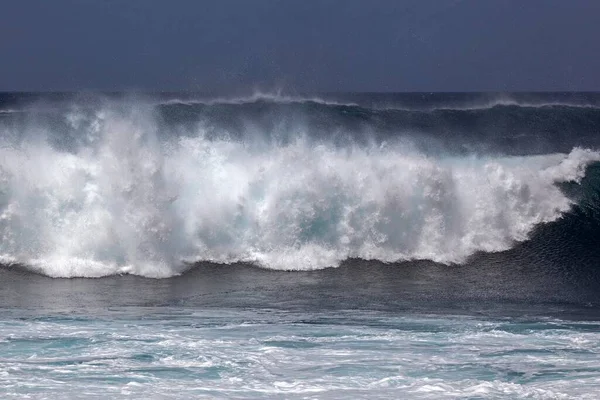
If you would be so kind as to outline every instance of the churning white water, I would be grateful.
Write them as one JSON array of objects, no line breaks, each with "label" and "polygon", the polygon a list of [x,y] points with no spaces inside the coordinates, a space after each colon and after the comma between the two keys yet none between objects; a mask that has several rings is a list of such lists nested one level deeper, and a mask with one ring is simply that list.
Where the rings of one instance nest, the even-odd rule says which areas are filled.
[{"label": "churning white water", "polygon": [[555,183],[581,180],[589,163],[600,159],[600,153],[576,147],[568,154],[514,157],[484,156],[434,156],[422,154],[405,140],[374,145],[338,144],[305,136],[299,123],[293,140],[279,141],[254,132],[236,139],[223,132],[217,135],[199,123],[192,134],[166,134],[148,111],[123,112],[108,108],[88,117],[74,110],[64,116],[80,137],[77,146],[61,148],[48,140],[51,127],[22,128],[18,135],[6,126],[0,140],[0,252],[4,263],[20,263],[52,277],[94,277],[125,273],[164,278],[182,272],[185,261],[207,260],[226,263],[245,260],[267,268],[304,270],[335,266],[347,258],[375,259],[388,262],[411,259],[428,259],[443,263],[461,263],[477,251],[495,252],[510,248],[515,242],[525,240],[537,224],[557,220],[571,204]]},{"label": "churning white water", "polygon": [[493,319],[453,316],[391,315],[373,312],[327,312],[293,313],[269,310],[236,311],[167,309],[160,311],[113,309],[110,314],[88,315],[11,315],[4,311],[0,325],[2,358],[0,364],[0,381],[4,398],[165,398],[176,399],[199,398],[240,398],[339,399],[353,398],[406,399],[472,398],[595,399],[600,385],[598,370],[598,322],[572,322],[550,319],[523,320]]}]

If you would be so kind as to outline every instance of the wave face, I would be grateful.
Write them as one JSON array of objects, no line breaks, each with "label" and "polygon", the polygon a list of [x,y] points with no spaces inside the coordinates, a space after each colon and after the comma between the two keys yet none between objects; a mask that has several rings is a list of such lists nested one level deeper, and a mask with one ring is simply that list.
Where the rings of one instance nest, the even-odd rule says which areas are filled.
[{"label": "wave face", "polygon": [[[462,263],[478,252],[502,252],[531,237],[538,225],[559,222],[580,201],[562,183],[580,184],[589,166],[600,160],[594,141],[600,110],[590,105],[526,105],[493,103],[490,107],[418,110],[382,109],[335,101],[265,98],[230,101],[202,101],[119,99],[90,96],[74,99],[30,102],[27,106],[8,104],[0,119],[0,253],[4,264],[16,264],[53,277],[97,277],[124,273],[163,278],[182,273],[192,262],[207,261],[222,263],[247,262],[274,269],[305,270],[332,267],[351,257],[389,262],[424,259],[446,264]],[[572,135],[578,128],[583,135]]]}]

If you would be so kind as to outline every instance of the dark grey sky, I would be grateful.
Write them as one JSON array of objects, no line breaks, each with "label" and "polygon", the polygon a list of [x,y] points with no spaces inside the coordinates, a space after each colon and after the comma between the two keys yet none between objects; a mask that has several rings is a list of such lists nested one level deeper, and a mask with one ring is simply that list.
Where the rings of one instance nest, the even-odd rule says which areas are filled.
[{"label": "dark grey sky", "polygon": [[540,90],[600,90],[600,1],[596,0],[359,0],[79,0],[3,0],[0,4],[0,90],[65,90],[100,89],[227,91],[256,88],[298,91],[471,91]]}]

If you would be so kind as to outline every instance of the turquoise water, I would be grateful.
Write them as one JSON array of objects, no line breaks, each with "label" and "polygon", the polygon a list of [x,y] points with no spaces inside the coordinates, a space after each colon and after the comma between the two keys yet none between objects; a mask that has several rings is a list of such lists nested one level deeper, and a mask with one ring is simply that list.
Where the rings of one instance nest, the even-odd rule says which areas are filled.
[{"label": "turquoise water", "polygon": [[32,311],[2,310],[0,321],[0,389],[3,398],[182,398],[288,398],[292,399],[405,398],[423,399],[470,398],[595,399],[600,391],[600,322],[567,321],[550,318],[479,318],[470,316],[409,314],[399,316],[392,313],[367,311],[304,312],[248,309],[193,309],[162,307],[117,307],[91,313],[55,312],[42,315]]}]

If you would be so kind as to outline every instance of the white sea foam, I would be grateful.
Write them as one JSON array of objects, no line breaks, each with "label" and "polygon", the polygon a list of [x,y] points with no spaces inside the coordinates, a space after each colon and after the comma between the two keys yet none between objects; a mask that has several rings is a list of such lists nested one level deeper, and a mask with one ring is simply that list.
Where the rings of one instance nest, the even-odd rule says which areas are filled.
[{"label": "white sea foam", "polygon": [[599,365],[600,337],[596,322],[571,324],[560,321],[536,320],[520,321],[479,319],[456,316],[381,315],[358,311],[329,313],[316,309],[301,313],[251,309],[123,309],[112,307],[99,314],[34,314],[18,309],[3,313],[0,325],[2,356],[0,360],[0,383],[4,389],[4,398],[160,398],[180,399],[199,398],[222,399],[239,398],[411,399],[468,398],[520,399],[596,399],[600,383]]},{"label": "white sea foam", "polygon": [[69,152],[52,147],[42,134],[24,136],[30,139],[15,141],[6,133],[0,147],[0,253],[4,260],[24,264],[52,277],[93,277],[125,273],[164,278],[182,272],[183,261],[252,262],[272,269],[303,270],[331,267],[348,258],[376,259],[387,262],[412,259],[428,259],[443,263],[461,263],[477,251],[495,252],[510,248],[515,242],[526,240],[536,225],[557,220],[572,204],[554,183],[582,179],[587,164],[600,159],[600,153],[578,148],[566,154],[520,157],[429,157],[402,143],[366,147],[356,145],[338,146],[305,138],[299,125],[295,140],[284,144],[250,135],[245,140],[209,139],[199,127],[195,136],[159,135],[152,116],[142,111],[127,113],[104,110],[84,125],[76,114],[66,117],[85,137],[84,144]]}]

